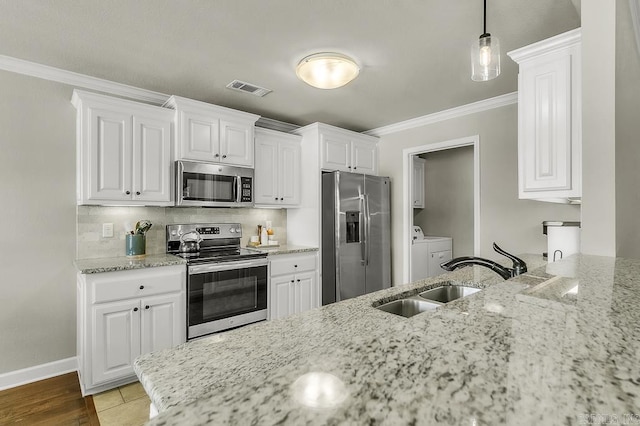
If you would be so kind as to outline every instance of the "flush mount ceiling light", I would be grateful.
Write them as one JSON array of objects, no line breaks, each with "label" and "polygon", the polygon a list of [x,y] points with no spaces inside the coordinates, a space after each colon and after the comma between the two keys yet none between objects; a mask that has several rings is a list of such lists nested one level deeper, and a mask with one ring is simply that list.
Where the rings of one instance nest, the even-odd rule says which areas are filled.
[{"label": "flush mount ceiling light", "polygon": [[472,75],[471,77],[473,81],[486,81],[497,77],[500,73],[500,54],[499,41],[497,37],[492,37],[486,30],[486,0],[484,0],[484,21],[483,33],[478,40],[473,42],[471,46],[471,55]]},{"label": "flush mount ceiling light", "polygon": [[359,73],[359,68],[355,61],[347,56],[337,53],[328,52],[324,53],[317,53],[303,58],[298,64],[296,68],[296,73],[299,78],[306,83],[314,87],[322,89],[332,89],[342,87],[357,77]]}]

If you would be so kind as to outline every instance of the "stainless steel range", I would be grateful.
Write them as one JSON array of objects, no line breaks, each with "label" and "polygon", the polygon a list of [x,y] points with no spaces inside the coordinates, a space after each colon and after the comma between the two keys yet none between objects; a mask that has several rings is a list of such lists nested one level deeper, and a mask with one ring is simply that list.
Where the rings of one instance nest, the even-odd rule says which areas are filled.
[{"label": "stainless steel range", "polygon": [[242,229],[240,224],[208,223],[166,225],[167,252],[187,259],[187,340],[208,334],[267,319],[268,262],[266,258],[267,254],[256,250],[240,248]]}]

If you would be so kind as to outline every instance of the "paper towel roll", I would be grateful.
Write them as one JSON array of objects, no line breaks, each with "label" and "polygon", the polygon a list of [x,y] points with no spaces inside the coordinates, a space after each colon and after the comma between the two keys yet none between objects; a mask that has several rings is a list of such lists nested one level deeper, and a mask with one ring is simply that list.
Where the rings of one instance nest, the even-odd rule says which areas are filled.
[{"label": "paper towel roll", "polygon": [[548,262],[553,262],[579,252],[580,250],[580,231],[579,222],[574,222],[575,225],[567,225],[562,222],[558,222],[562,225],[551,225],[551,222],[547,222],[546,225],[548,244]]}]

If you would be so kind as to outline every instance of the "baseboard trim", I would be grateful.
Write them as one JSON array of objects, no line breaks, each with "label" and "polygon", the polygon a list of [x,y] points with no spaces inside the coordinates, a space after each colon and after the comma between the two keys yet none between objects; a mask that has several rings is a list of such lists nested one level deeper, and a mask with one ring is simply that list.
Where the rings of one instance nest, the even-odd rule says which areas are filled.
[{"label": "baseboard trim", "polygon": [[77,361],[76,357],[69,358],[56,361],[6,373],[0,374],[0,391],[16,387],[22,385],[57,376],[71,372],[77,371]]}]

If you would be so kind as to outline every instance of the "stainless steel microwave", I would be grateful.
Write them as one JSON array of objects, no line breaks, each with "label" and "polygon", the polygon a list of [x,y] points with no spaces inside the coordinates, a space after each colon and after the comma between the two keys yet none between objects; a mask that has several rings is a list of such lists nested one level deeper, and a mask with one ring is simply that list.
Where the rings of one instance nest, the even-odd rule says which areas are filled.
[{"label": "stainless steel microwave", "polygon": [[252,207],[254,203],[253,188],[254,173],[253,169],[189,161],[176,161],[176,206],[218,207]]}]

